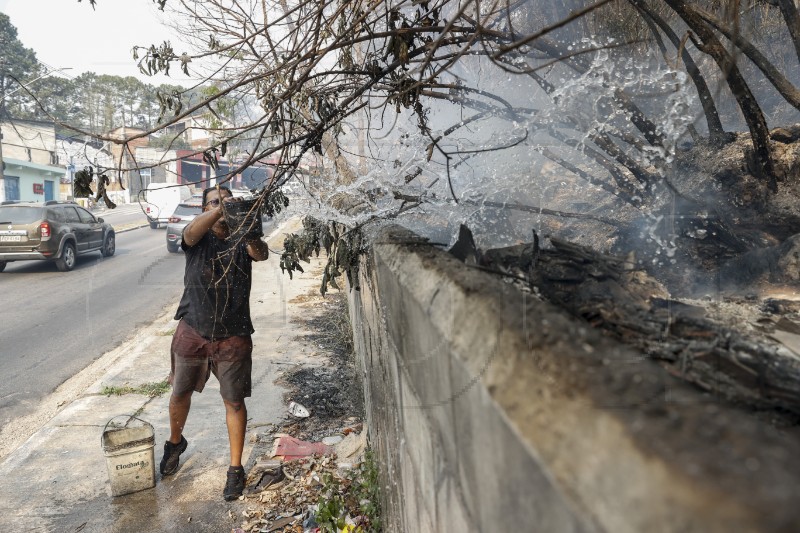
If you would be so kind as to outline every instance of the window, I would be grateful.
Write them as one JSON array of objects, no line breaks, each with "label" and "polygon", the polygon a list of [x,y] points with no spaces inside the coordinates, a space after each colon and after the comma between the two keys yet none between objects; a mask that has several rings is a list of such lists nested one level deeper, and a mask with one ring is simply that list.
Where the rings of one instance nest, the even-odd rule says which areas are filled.
[{"label": "window", "polygon": [[55,209],[48,209],[47,211],[46,218],[51,221],[58,222],[65,222],[64,214],[62,209],[57,208]]},{"label": "window", "polygon": [[80,217],[74,207],[66,207],[62,209],[66,222],[73,223],[80,223],[81,221]]},{"label": "window", "polygon": [[142,189],[146,189],[148,185],[152,182],[152,168],[147,168],[145,169],[140,169],[139,174],[141,179],[141,183]]},{"label": "window", "polygon": [[177,216],[199,215],[202,211],[202,206],[198,205],[179,204],[175,210],[173,214]]},{"label": "window", "polygon": [[10,205],[8,206],[0,206],[0,222],[4,223],[21,224],[28,224],[42,219],[42,208],[37,207],[15,206]]},{"label": "window", "polygon": [[92,214],[85,210],[81,208],[74,208],[77,210],[80,217],[80,222],[88,224],[97,222],[95,218]]},{"label": "window", "polygon": [[4,180],[5,200],[10,201],[16,200],[20,200],[19,177],[5,175]]}]

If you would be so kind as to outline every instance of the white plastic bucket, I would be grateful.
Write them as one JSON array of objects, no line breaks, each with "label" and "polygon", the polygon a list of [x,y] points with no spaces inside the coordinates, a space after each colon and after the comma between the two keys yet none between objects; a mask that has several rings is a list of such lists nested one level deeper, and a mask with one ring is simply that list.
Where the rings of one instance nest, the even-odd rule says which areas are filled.
[{"label": "white plastic bucket", "polygon": [[[104,428],[101,438],[101,442],[105,457],[113,496],[119,496],[155,487],[154,442],[155,444],[153,425],[134,416],[120,415],[128,419],[123,427],[109,426],[118,416],[111,419]],[[134,419],[142,424],[132,427],[128,426]]]}]

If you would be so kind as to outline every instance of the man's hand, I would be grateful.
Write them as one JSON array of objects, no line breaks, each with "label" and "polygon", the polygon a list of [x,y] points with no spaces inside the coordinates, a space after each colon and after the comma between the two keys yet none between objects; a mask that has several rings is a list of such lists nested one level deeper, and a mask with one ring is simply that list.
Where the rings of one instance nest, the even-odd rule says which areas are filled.
[{"label": "man's hand", "polygon": [[220,204],[215,207],[208,207],[199,215],[194,218],[185,228],[183,232],[183,241],[190,247],[200,241],[203,237],[223,215]]},{"label": "man's hand", "polygon": [[186,245],[191,247],[201,240],[206,233],[223,217],[223,209],[222,202],[233,201],[239,201],[231,197],[229,190],[209,190],[204,196],[205,203],[203,207],[203,212],[192,220],[186,227],[183,232],[183,241]]}]

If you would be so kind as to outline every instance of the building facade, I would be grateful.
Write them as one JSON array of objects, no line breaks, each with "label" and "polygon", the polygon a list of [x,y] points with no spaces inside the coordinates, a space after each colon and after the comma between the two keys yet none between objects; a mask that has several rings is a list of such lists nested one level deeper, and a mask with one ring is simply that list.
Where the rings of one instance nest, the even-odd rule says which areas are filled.
[{"label": "building facade", "polygon": [[48,122],[11,119],[0,122],[0,138],[3,166],[3,179],[0,185],[0,201],[45,201],[62,199],[61,182],[66,173],[66,168],[59,165],[56,150],[56,139],[54,123]]}]

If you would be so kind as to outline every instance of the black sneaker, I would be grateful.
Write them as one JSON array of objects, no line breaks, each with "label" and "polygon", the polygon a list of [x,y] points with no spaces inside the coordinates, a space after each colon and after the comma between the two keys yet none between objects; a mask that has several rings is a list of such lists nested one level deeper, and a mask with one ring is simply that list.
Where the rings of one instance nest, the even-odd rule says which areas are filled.
[{"label": "black sneaker", "polygon": [[174,444],[168,440],[164,443],[164,453],[160,465],[160,473],[164,476],[172,475],[178,470],[179,464],[179,457],[186,449],[188,445],[187,440],[181,435],[181,440],[178,444]]},{"label": "black sneaker", "polygon": [[237,499],[242,495],[245,485],[245,480],[246,478],[244,468],[240,466],[236,467],[230,466],[227,472],[227,479],[223,494],[225,501],[232,501]]}]

